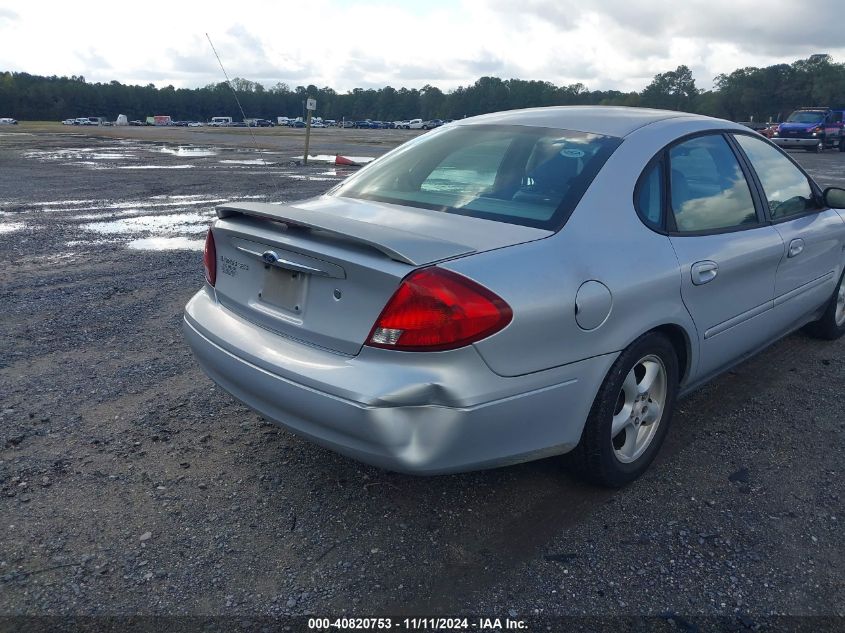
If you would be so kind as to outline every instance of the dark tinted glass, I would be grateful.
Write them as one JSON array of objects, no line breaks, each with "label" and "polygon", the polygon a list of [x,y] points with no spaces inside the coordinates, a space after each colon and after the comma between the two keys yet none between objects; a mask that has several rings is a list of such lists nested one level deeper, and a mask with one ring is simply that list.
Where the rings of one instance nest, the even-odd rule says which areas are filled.
[{"label": "dark tinted glass", "polygon": [[651,166],[641,179],[639,186],[637,197],[637,209],[644,221],[653,227],[657,228],[661,226],[662,216],[662,202],[663,174],[662,163],[658,162]]},{"label": "dark tinted glass", "polygon": [[728,229],[757,223],[756,213],[748,184],[737,160],[726,140],[720,135],[706,135],[678,144],[670,149],[670,177],[671,205],[678,231],[687,232]]},{"label": "dark tinted glass", "polygon": [[334,195],[373,200],[542,228],[557,229],[578,202],[604,163],[621,141],[616,138],[568,130],[512,125],[465,125],[445,127],[418,137],[350,179],[334,191]]}]

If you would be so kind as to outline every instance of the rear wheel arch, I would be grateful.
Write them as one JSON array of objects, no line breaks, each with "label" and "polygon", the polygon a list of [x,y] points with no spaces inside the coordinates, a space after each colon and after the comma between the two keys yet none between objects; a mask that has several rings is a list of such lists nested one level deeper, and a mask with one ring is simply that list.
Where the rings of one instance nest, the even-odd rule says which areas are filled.
[{"label": "rear wheel arch", "polygon": [[664,334],[671,342],[678,358],[678,367],[679,371],[678,382],[681,386],[690,374],[691,367],[692,351],[691,340],[686,330],[680,325],[668,323],[654,328],[649,332],[656,332]]},{"label": "rear wheel arch", "polygon": [[682,386],[685,380],[690,377],[696,352],[693,348],[693,340],[685,327],[677,323],[669,322],[654,326],[631,339],[620,351],[624,351],[643,337],[651,333],[660,333],[667,337],[671,343],[678,359],[678,384]]}]

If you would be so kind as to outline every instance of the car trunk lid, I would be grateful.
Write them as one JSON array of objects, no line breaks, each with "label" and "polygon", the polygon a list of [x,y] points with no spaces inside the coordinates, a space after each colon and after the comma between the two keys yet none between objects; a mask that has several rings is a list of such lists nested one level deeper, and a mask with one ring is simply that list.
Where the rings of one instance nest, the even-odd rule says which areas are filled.
[{"label": "car trunk lid", "polygon": [[213,228],[217,257],[216,293],[220,303],[249,320],[278,333],[331,350],[350,355],[358,354],[379,314],[403,278],[415,269],[445,260],[546,237],[550,231],[427,210],[348,199],[325,197],[292,205],[257,203],[226,204],[218,208],[218,220]]}]

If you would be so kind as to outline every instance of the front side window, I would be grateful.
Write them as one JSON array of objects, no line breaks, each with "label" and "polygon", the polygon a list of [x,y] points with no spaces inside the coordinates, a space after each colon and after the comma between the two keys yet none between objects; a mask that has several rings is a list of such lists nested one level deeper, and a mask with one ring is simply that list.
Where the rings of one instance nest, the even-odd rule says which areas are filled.
[{"label": "front side window", "polygon": [[761,140],[743,135],[736,135],[735,139],[748,157],[764,189],[770,214],[773,220],[782,219],[812,211],[818,208],[808,179],[789,159],[776,149]]},{"label": "front side window", "polygon": [[679,232],[689,232],[723,230],[756,224],[757,217],[749,186],[736,157],[725,139],[720,135],[708,135],[694,138],[674,146],[669,150],[670,168],[670,199],[676,227]]},{"label": "front side window", "polygon": [[338,187],[332,195],[378,201],[554,230],[558,228],[573,209],[602,166],[621,141],[617,138],[569,130],[513,125],[456,125],[418,137]]}]

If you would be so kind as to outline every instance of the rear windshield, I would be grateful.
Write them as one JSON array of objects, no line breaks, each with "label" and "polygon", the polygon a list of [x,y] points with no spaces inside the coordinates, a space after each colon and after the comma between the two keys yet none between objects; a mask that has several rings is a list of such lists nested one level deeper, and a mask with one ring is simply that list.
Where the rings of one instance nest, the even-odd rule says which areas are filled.
[{"label": "rear windshield", "polygon": [[789,115],[787,122],[806,123],[814,123],[823,119],[825,114],[824,112],[814,111],[796,111]]},{"label": "rear windshield", "polygon": [[621,139],[582,132],[538,127],[491,125],[446,126],[423,135],[401,147],[334,190],[333,195],[378,201],[554,230],[560,228],[606,160],[620,143]]}]

